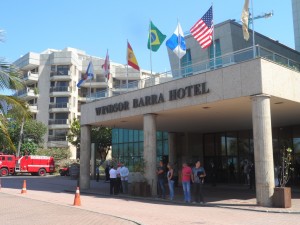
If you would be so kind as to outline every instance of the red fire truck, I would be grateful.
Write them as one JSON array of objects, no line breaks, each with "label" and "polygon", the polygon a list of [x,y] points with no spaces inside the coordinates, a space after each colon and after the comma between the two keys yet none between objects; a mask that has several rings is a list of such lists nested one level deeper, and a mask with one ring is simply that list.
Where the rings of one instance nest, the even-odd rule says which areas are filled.
[{"label": "red fire truck", "polygon": [[13,175],[17,173],[30,173],[33,175],[45,176],[47,172],[48,173],[52,173],[56,170],[55,169],[54,157],[44,156],[27,155],[25,156],[17,157],[13,155],[9,155],[1,154],[0,152],[0,176],[6,176],[10,174]]}]

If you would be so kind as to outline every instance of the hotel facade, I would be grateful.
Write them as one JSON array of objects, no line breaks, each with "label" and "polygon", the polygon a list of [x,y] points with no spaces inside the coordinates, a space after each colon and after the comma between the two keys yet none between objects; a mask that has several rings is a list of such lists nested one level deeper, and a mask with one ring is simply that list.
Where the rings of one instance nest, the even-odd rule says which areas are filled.
[{"label": "hotel facade", "polygon": [[179,65],[178,58],[169,50],[169,55],[172,72],[150,77],[142,88],[107,98],[99,99],[81,106],[81,147],[80,184],[81,188],[89,188],[91,148],[91,139],[90,134],[92,126],[105,126],[113,128],[113,147],[112,154],[114,158],[130,163],[135,163],[135,159],[143,160],[145,167],[145,177],[154,196],[157,190],[156,168],[159,160],[163,160],[177,164],[179,171],[183,162],[192,163],[199,158],[208,172],[211,161],[217,166],[218,182],[231,182],[229,167],[233,165],[236,182],[242,182],[242,166],[245,161],[255,163],[255,172],[257,204],[264,206],[271,206],[276,174],[273,170],[280,164],[280,153],[283,148],[292,147],[295,163],[300,162],[300,91],[299,87],[300,83],[300,53],[260,34],[255,33],[255,47],[251,41],[246,42],[243,38],[241,25],[233,21],[229,20],[215,26],[215,50],[211,47],[203,51],[190,34],[185,37],[187,48],[187,53],[181,60]]}]

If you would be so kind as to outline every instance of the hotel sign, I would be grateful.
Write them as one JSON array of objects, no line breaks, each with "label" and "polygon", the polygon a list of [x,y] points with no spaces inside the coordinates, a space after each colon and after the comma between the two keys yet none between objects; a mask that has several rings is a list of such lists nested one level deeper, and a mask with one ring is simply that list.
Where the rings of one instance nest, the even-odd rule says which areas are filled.
[{"label": "hotel sign", "polygon": [[[183,88],[174,89],[169,91],[169,93],[168,98],[165,98],[165,97],[162,93],[156,94],[151,95],[138,98],[132,99],[132,108],[146,107],[147,106],[163,103],[167,100],[169,101],[180,100],[189,97],[203,95],[209,93],[209,89],[206,86],[206,82],[205,82],[197,84],[188,86],[187,86]],[[130,108],[130,102],[128,101],[124,101],[122,102],[116,103],[104,106],[98,107],[94,110],[96,110],[96,115],[103,115],[121,111],[129,110]]]}]

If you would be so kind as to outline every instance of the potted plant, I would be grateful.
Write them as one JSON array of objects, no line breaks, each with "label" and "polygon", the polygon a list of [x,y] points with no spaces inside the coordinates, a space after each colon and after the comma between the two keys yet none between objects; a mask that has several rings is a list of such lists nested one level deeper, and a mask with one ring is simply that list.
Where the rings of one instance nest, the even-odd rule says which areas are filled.
[{"label": "potted plant", "polygon": [[291,206],[291,188],[286,186],[290,178],[291,173],[293,170],[292,165],[291,167],[292,161],[292,149],[290,148],[285,149],[285,147],[282,152],[281,166],[279,168],[279,183],[278,187],[275,187],[274,191],[273,202],[275,207],[286,208],[290,208]]}]

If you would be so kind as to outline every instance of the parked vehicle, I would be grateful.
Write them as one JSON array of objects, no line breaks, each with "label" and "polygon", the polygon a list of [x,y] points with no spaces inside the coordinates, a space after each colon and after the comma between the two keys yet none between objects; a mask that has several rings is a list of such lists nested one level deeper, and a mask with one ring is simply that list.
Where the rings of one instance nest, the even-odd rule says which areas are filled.
[{"label": "parked vehicle", "polygon": [[45,176],[48,173],[53,173],[55,170],[55,165],[54,158],[49,156],[43,156],[27,155],[19,157],[17,157],[14,155],[7,155],[0,153],[0,176],[14,175],[17,173],[30,173],[33,175]]},{"label": "parked vehicle", "polygon": [[62,176],[70,176],[70,174],[69,167],[63,167],[59,169],[59,174]]}]

